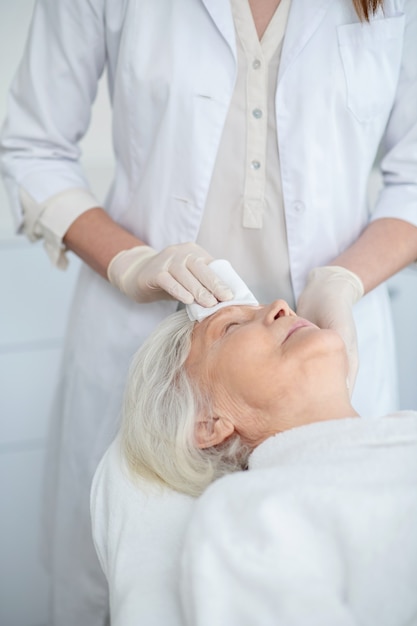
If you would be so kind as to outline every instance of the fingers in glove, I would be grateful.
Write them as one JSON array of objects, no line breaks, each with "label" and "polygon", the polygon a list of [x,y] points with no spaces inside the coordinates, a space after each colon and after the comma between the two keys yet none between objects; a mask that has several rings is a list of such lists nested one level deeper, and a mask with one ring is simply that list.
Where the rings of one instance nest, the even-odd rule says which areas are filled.
[{"label": "fingers in glove", "polygon": [[[232,299],[234,294],[228,285],[224,283],[210,267],[200,258],[190,257],[187,261],[187,266],[194,276],[197,281],[209,292],[215,297],[216,301],[227,301]],[[196,297],[196,301],[204,306],[213,306],[211,305],[206,305],[198,300]]]},{"label": "fingers in glove", "polygon": [[159,273],[156,282],[159,288],[167,292],[173,298],[185,304],[191,304],[195,301],[204,306],[212,306],[217,303],[217,300],[198,283],[189,272],[181,274],[181,283],[172,274],[172,272],[167,271]]},{"label": "fingers in glove", "polygon": [[352,395],[359,367],[359,358],[356,337],[355,335],[354,337],[347,338],[343,337],[345,343],[348,361],[348,365],[347,386],[349,390],[350,396]]},{"label": "fingers in glove", "polygon": [[[209,307],[214,306],[218,301],[214,295],[204,287],[188,268],[183,266],[177,266],[173,265],[170,269],[170,275],[177,283],[179,285],[191,295],[191,301],[186,300],[186,303],[192,303],[194,301],[202,306]],[[158,276],[158,283],[161,284],[160,279]],[[180,301],[185,302],[185,299]]]}]

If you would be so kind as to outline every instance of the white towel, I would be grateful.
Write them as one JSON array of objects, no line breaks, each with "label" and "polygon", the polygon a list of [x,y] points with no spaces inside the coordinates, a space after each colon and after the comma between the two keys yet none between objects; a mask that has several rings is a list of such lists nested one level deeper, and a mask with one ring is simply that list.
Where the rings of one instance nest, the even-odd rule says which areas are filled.
[{"label": "white towel", "polygon": [[196,303],[186,305],[186,310],[191,321],[201,321],[224,307],[235,305],[258,305],[258,302],[247,286],[233,268],[231,264],[226,260],[219,259],[210,263],[209,267],[232,289],[234,296],[232,300],[221,302],[211,307],[204,307]]}]

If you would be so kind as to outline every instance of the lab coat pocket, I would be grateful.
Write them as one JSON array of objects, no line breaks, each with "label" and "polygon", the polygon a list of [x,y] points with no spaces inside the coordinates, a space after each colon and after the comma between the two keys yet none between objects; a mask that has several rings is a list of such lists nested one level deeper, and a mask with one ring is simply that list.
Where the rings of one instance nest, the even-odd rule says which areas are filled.
[{"label": "lab coat pocket", "polygon": [[382,19],[376,19],[368,23],[358,23],[339,26],[337,30],[340,53],[346,81],[347,97],[347,107],[360,122],[368,122],[381,115],[389,115],[395,96],[401,62],[405,17],[403,13],[395,16]]}]

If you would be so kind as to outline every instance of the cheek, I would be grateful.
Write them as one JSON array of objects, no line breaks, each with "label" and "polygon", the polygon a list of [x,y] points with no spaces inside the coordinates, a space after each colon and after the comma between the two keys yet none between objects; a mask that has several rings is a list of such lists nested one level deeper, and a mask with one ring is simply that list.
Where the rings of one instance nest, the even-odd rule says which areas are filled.
[{"label": "cheek", "polygon": [[248,390],[252,392],[263,378],[260,374],[262,359],[261,361],[259,350],[254,349],[254,344],[248,339],[238,337],[238,332],[236,336],[226,341],[216,353],[212,355],[207,364],[207,379],[209,392],[215,404],[219,407],[231,406],[240,407],[245,401]]},{"label": "cheek", "polygon": [[271,400],[281,394],[288,382],[285,370],[282,366],[283,358],[279,352],[268,349],[258,343],[250,351],[239,349],[233,356],[224,360],[223,367],[218,368],[218,376],[222,378],[225,392],[233,401],[254,408],[259,408],[270,404]]},{"label": "cheek", "polygon": [[225,376],[231,379],[236,370],[246,370],[250,365],[254,358],[254,353],[253,346],[255,345],[250,333],[246,333],[241,331],[237,331],[230,334],[226,339],[222,340],[210,356],[210,368],[214,373],[221,370]]},{"label": "cheek", "polygon": [[259,378],[265,375],[272,367],[270,349],[261,342],[254,339],[242,339],[242,341],[235,341],[224,354],[223,363],[224,368],[229,374],[231,380],[240,385]]},{"label": "cheek", "polygon": [[283,363],[289,391],[293,387],[299,394],[305,386],[314,386],[323,373],[331,372],[338,367],[341,356],[344,360],[345,350],[344,343],[340,336],[334,331],[321,330],[316,332],[309,331],[294,337],[293,341],[286,346]]}]

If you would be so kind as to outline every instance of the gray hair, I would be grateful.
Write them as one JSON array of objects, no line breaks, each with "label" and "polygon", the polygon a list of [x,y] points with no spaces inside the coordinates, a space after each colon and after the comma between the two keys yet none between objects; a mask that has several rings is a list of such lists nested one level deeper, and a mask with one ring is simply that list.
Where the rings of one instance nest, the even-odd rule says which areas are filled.
[{"label": "gray hair", "polygon": [[225,474],[246,468],[250,449],[242,443],[238,435],[233,435],[220,445],[204,449],[198,448],[195,439],[195,422],[201,410],[210,414],[210,401],[198,388],[198,382],[191,381],[186,371],[185,363],[191,348],[192,334],[195,322],[189,320],[186,312],[182,310],[166,318],[149,337],[135,355],[130,367],[123,405],[121,438],[123,453],[133,474],[196,497],[214,480]]}]

